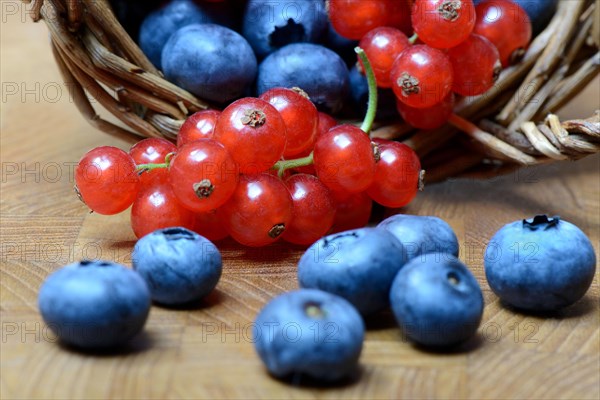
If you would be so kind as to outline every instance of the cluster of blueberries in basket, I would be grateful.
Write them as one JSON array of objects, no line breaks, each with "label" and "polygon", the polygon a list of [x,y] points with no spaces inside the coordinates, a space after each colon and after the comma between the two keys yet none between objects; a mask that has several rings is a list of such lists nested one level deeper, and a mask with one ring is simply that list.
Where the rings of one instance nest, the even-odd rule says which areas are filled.
[{"label": "cluster of blueberries in basket", "polygon": [[[383,221],[376,227],[363,228],[326,236],[309,247],[299,260],[297,272],[300,289],[276,296],[259,312],[252,326],[252,342],[270,374],[279,378],[304,376],[323,381],[336,381],[353,375],[357,368],[368,323],[386,318],[386,311],[391,309],[404,337],[419,347],[431,350],[454,348],[475,339],[482,317],[485,302],[479,283],[467,267],[458,259],[459,243],[451,227],[438,217],[395,215]],[[158,230],[140,239],[135,246],[132,255],[133,270],[112,262],[84,261],[66,266],[50,275],[41,288],[39,295],[39,307],[44,320],[63,343],[80,349],[119,348],[141,331],[146,321],[152,301],[166,307],[190,306],[202,301],[218,284],[223,268],[221,255],[212,242],[187,229],[176,227]],[[484,264],[487,281],[492,290],[507,307],[544,315],[573,304],[583,297],[591,285],[596,269],[596,257],[591,242],[578,227],[559,218],[540,216],[507,224],[492,237],[485,251]]]},{"label": "cluster of blueberries in basket", "polygon": [[[265,0],[154,0],[142,2],[111,0],[112,5],[118,18],[151,61],[168,80],[213,104],[222,106],[240,97],[257,96],[275,87],[301,87],[321,111],[335,114],[343,110],[350,116],[366,111],[368,95],[366,79],[358,65],[354,48],[365,32],[352,28],[353,24],[365,27],[370,17],[373,21],[369,31],[381,24],[390,26],[409,37],[413,34],[410,14],[411,0],[398,0],[389,13],[390,22],[376,21],[379,4],[389,0],[361,0],[364,5],[372,2],[373,6],[360,6],[359,0],[347,0],[351,12],[345,12],[340,17],[349,29],[343,36],[337,33],[330,21],[332,10],[328,13],[328,2],[324,0],[282,0],[274,2]],[[531,21],[533,36],[545,27],[555,11],[557,0],[513,0],[525,10]],[[379,91],[380,104],[377,118],[399,117],[395,97],[388,85],[383,85]],[[474,0],[472,4],[476,5],[483,0]],[[335,1],[343,6],[345,1]],[[387,45],[380,43],[382,50]],[[354,8],[357,15],[352,14]]]}]

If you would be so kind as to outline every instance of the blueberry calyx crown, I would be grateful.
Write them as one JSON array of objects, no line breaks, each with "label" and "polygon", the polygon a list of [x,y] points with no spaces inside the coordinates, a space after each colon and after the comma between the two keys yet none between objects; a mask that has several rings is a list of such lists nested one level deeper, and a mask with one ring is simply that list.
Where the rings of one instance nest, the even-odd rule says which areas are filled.
[{"label": "blueberry calyx crown", "polygon": [[276,26],[273,32],[269,36],[269,42],[272,47],[280,48],[292,43],[301,42],[306,42],[306,34],[305,29],[303,25],[298,23],[291,18],[289,18],[286,24],[282,27]]},{"label": "blueberry calyx crown", "polygon": [[107,267],[113,265],[109,262],[105,261],[101,261],[87,260],[87,259],[79,262],[79,266],[82,267],[86,267],[91,265],[95,265],[101,267]]},{"label": "blueberry calyx crown", "polygon": [[455,272],[451,271],[447,273],[447,279],[450,284],[454,286],[458,285],[460,283],[460,279],[458,275]]},{"label": "blueberry calyx crown", "polygon": [[546,215],[538,215],[533,218],[529,219],[523,219],[523,227],[529,229],[533,231],[540,229],[540,228],[544,230],[557,226],[560,220],[560,216],[549,217]]},{"label": "blueberry calyx crown", "polygon": [[323,247],[326,248],[330,245],[329,244],[342,238],[349,237],[359,238],[359,235],[355,232],[351,232],[347,233],[343,233],[336,235],[329,239],[330,238],[324,238],[323,241]]},{"label": "blueberry calyx crown", "polygon": [[188,240],[194,240],[194,234],[187,229],[178,227],[173,227],[175,228],[171,228],[163,229],[161,232],[167,240],[171,241],[183,239]]},{"label": "blueberry calyx crown", "polygon": [[325,317],[326,315],[325,310],[320,306],[322,305],[316,302],[307,302],[304,306],[304,310],[306,315],[312,318],[316,319],[320,319]]}]

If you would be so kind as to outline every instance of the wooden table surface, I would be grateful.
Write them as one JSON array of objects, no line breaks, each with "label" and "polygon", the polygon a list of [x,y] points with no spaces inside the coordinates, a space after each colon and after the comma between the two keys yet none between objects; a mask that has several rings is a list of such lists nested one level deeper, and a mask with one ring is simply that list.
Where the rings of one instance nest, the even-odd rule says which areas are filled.
[{"label": "wooden table surface", "polygon": [[[598,254],[600,233],[600,157],[525,170],[491,181],[454,181],[431,186],[403,211],[412,214],[440,216],[451,224],[460,239],[462,255],[483,287],[486,307],[479,337],[462,350],[446,354],[427,353],[404,341],[388,315],[369,324],[359,379],[340,387],[294,386],[269,378],[255,353],[247,329],[261,307],[277,294],[297,287],[295,267],[302,250],[282,244],[262,249],[243,249],[230,242],[223,243],[224,273],[216,291],[197,309],[175,310],[153,307],[144,334],[136,339],[129,350],[114,355],[82,354],[60,347],[41,320],[36,307],[37,291],[45,277],[62,265],[85,258],[104,258],[128,264],[135,239],[129,225],[128,212],[112,217],[89,214],[72,192],[74,165],[85,151],[99,145],[113,145],[127,149],[131,143],[118,141],[92,129],[77,112],[51,58],[45,25],[30,23],[20,2],[12,2],[17,11],[2,4],[1,224],[1,358],[0,395],[1,399],[68,398],[493,398],[600,399],[599,274],[584,299],[568,309],[543,317],[524,314],[502,307],[484,279],[481,256],[489,239],[503,224],[539,213],[558,214],[582,228],[590,236]],[[598,80],[561,114],[565,117],[587,116],[600,106]]]}]

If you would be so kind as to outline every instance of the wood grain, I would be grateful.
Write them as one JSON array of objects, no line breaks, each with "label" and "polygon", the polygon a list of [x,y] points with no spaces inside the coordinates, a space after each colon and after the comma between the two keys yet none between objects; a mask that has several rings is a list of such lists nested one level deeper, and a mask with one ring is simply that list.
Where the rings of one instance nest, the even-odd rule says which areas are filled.
[{"label": "wood grain", "polygon": [[[359,378],[339,387],[302,386],[270,379],[253,350],[248,327],[261,307],[275,295],[297,287],[295,265],[303,250],[280,243],[265,249],[244,249],[227,240],[220,245],[225,263],[223,276],[216,291],[195,309],[173,310],[153,306],[145,333],[136,339],[128,350],[113,355],[84,355],[61,347],[42,322],[36,307],[37,290],[47,275],[64,264],[86,257],[102,257],[129,264],[134,239],[127,212],[110,218],[88,213],[72,192],[72,168],[84,152],[97,145],[114,145],[126,150],[130,144],[94,131],[76,110],[52,60],[45,26],[29,23],[21,7],[16,14],[2,10],[2,91],[1,146],[2,184],[0,210],[0,317],[1,321],[0,392],[1,399],[134,398],[426,398],[457,399],[559,398],[600,399],[600,290],[597,276],[586,298],[565,310],[546,316],[526,315],[502,306],[485,281],[482,265],[485,246],[495,231],[508,222],[538,213],[558,214],[581,227],[590,236],[598,254],[600,247],[600,158],[596,156],[574,163],[561,163],[525,169],[501,178],[484,181],[457,180],[428,187],[404,212],[422,215],[436,215],[449,221],[460,237],[462,258],[469,265],[484,289],[486,307],[478,338],[454,353],[428,353],[405,341],[388,312],[369,322]],[[597,80],[563,111],[563,119],[590,114],[600,106]],[[378,211],[380,218],[395,211]]]}]

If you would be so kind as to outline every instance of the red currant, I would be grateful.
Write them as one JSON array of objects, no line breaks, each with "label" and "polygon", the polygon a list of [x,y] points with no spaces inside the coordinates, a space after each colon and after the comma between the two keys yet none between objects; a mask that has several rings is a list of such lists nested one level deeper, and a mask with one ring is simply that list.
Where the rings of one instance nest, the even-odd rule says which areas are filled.
[{"label": "red currant", "polygon": [[318,116],[318,132],[317,137],[319,137],[323,135],[331,129],[337,125],[337,121],[331,116],[325,113],[319,111]]},{"label": "red currant", "polygon": [[[167,155],[176,151],[177,149],[175,145],[166,139],[156,138],[149,138],[140,141],[131,147],[129,154],[137,165],[144,164],[164,163]],[[149,171],[141,172],[140,177],[142,186],[146,186],[154,179],[157,174],[163,173],[166,169],[158,168]]]},{"label": "red currant", "polygon": [[335,191],[342,191],[353,193],[364,191],[372,182],[376,167],[376,161],[372,144],[367,135],[359,128],[353,125],[340,125],[331,129],[317,140],[314,151],[314,165],[317,175],[326,186]]},{"label": "red currant", "polygon": [[212,139],[214,135],[214,131],[216,123],[221,112],[214,110],[204,110],[195,113],[186,119],[179,131],[177,138],[177,147],[181,147],[182,145],[198,139]]},{"label": "red currant", "polygon": [[404,50],[396,60],[393,66],[391,75],[392,87],[397,98],[404,103],[412,107],[419,108],[430,107],[442,101],[452,89],[453,77],[453,70],[449,58],[442,51],[423,45],[415,45]]},{"label": "red currant", "polygon": [[137,165],[152,163],[164,163],[166,155],[176,151],[176,146],[168,140],[159,138],[149,138],[140,141],[131,147],[129,154]]},{"label": "red currant", "polygon": [[411,18],[411,4],[412,0],[395,0],[391,2],[391,8],[390,13],[388,17],[388,21],[387,25],[391,27],[396,28],[403,32],[406,35],[413,35],[413,30]]},{"label": "red currant", "polygon": [[267,173],[253,175],[242,175],[232,197],[227,203],[217,210],[218,215],[230,235],[241,244],[254,247],[264,246],[277,241],[289,225],[292,218],[293,206],[290,194],[284,183],[276,177]]},{"label": "red currant", "polygon": [[262,94],[259,99],[267,101],[278,110],[285,124],[287,141],[283,157],[290,158],[303,153],[313,145],[317,133],[318,125],[318,111],[305,92],[299,89],[274,88]]},{"label": "red currant", "polygon": [[125,210],[131,205],[136,197],[140,187],[140,178],[136,170],[136,164],[128,153],[115,147],[103,146],[91,150],[82,157],[75,171],[76,190],[83,201],[94,212],[106,215],[116,214]]},{"label": "red currant", "polygon": [[404,120],[412,126],[419,129],[429,130],[438,128],[444,125],[448,120],[453,111],[455,100],[455,95],[451,92],[439,103],[427,108],[415,108],[408,106],[401,101],[397,101],[397,108],[399,113]]},{"label": "red currant", "polygon": [[164,182],[153,186],[147,187],[140,191],[136,199],[133,204],[131,212],[131,226],[137,238],[139,238],[158,229],[180,226],[188,229],[192,227],[194,216],[193,212],[185,208],[180,204],[168,182]]},{"label": "red currant", "polygon": [[192,230],[204,237],[212,241],[217,241],[225,239],[229,236],[216,210],[195,214],[193,223]]},{"label": "red currant", "polygon": [[168,168],[157,168],[149,171],[143,172],[140,175],[141,180],[140,181],[140,191],[145,190],[150,187],[169,182]]},{"label": "red currant", "polygon": [[448,55],[452,65],[454,74],[452,91],[463,96],[474,96],[482,94],[491,88],[498,78],[502,69],[497,48],[488,40],[483,36],[472,34],[467,40],[455,47],[448,50]]},{"label": "red currant", "polygon": [[381,158],[377,165],[377,169],[374,181],[367,191],[367,194],[375,201],[384,206],[394,208],[402,207],[408,204],[415,196],[418,191],[421,167],[419,159],[415,152],[411,148],[404,144],[398,142],[379,139],[374,139],[380,148]]},{"label": "red currant", "polygon": [[328,10],[331,23],[336,32],[349,39],[359,40],[367,33],[374,28],[387,25],[392,8],[390,4],[391,0],[329,0],[329,6]]},{"label": "red currant", "polygon": [[[315,140],[322,136],[326,133],[332,128],[337,125],[337,121],[334,118],[327,114],[319,111],[318,116],[318,131]],[[313,164],[309,165],[295,168],[293,170],[298,173],[304,173],[312,175],[317,175]],[[309,156],[312,151],[314,147],[314,142],[312,147],[298,157],[305,157]]]},{"label": "red currant", "polygon": [[501,62],[504,68],[519,61],[522,57],[532,38],[532,27],[531,22],[526,12],[516,3],[510,0],[487,0],[477,5],[476,9],[477,17],[475,27],[473,33],[486,37],[491,42],[495,45],[499,52]]},{"label": "red currant", "polygon": [[[410,46],[408,39],[404,33],[397,29],[388,27],[378,27],[366,34],[361,40],[359,45],[365,52],[370,62],[374,72],[378,86],[382,88],[390,88],[392,84],[390,77],[392,66],[399,54],[406,48]],[[361,61],[359,60],[360,66],[364,69]]]},{"label": "red currant", "polygon": [[206,212],[218,208],[227,201],[235,189],[239,172],[237,166],[227,150],[223,145],[214,140],[208,139],[201,139],[189,143],[181,147],[171,161],[169,168],[169,180],[175,194],[184,207],[196,212]]},{"label": "red currant", "polygon": [[339,192],[331,192],[333,198],[336,205],[336,211],[334,223],[330,233],[335,233],[360,228],[366,226],[369,221],[372,209],[373,201],[365,192],[356,193],[352,194]]},{"label": "red currant", "polygon": [[277,109],[264,100],[253,98],[245,98],[236,101],[227,107],[220,116],[216,124],[214,138],[223,144],[231,154],[234,160],[239,166],[241,173],[248,174],[263,172],[270,168],[281,159],[286,145],[286,134],[285,123]]},{"label": "red currant", "polygon": [[283,239],[294,244],[305,245],[310,245],[326,234],[330,229],[333,224],[335,213],[335,204],[329,190],[315,176],[304,174],[297,174],[287,179],[285,183],[290,192],[293,203],[293,215],[289,226],[283,235]]},{"label": "red currant", "polygon": [[428,45],[435,48],[450,48],[456,46],[466,39],[473,30],[475,23],[475,8],[472,0],[415,0],[413,5],[412,16],[412,22],[415,32],[422,41]]}]

